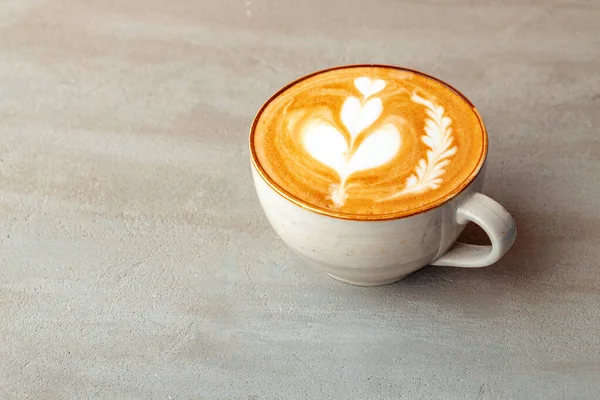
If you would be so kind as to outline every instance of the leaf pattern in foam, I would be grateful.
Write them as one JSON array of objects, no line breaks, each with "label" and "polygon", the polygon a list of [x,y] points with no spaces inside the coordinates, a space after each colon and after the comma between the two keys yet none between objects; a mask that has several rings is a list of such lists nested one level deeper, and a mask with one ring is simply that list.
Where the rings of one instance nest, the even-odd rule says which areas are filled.
[{"label": "leaf pattern in foam", "polygon": [[421,138],[422,142],[429,148],[426,152],[426,156],[419,161],[412,175],[407,178],[404,189],[388,197],[388,199],[397,197],[405,194],[422,192],[426,190],[433,190],[438,188],[443,182],[442,176],[446,173],[445,167],[450,164],[449,158],[457,152],[458,146],[451,147],[453,143],[452,130],[450,126],[452,122],[451,118],[445,116],[445,108],[435,104],[429,100],[423,98],[415,93],[410,97],[414,102],[425,106],[426,119],[424,128],[425,134]]}]

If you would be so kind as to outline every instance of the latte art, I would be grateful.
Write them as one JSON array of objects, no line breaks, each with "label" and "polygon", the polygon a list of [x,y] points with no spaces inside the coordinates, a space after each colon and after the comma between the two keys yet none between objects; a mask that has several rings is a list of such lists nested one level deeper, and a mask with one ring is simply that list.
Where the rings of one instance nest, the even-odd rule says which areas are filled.
[{"label": "latte art", "polygon": [[421,137],[422,142],[428,147],[424,157],[420,159],[415,169],[415,173],[407,179],[405,187],[400,191],[391,197],[395,197],[412,192],[417,193],[439,188],[443,181],[443,176],[445,172],[445,167],[451,162],[450,158],[456,153],[458,148],[453,143],[452,129],[450,126],[452,122],[451,118],[444,115],[444,108],[414,94],[411,98],[414,102],[425,106],[427,117],[424,130],[426,134]]},{"label": "latte art", "polygon": [[381,98],[371,96],[382,90],[386,85],[384,81],[379,79],[374,81],[366,77],[359,77],[353,82],[362,95],[362,98],[350,96],[345,99],[341,109],[340,118],[350,137],[348,141],[342,132],[337,129],[331,122],[317,118],[308,121],[301,133],[302,141],[305,148],[312,157],[336,171],[341,182],[331,185],[331,192],[329,197],[335,206],[342,207],[348,197],[345,189],[347,180],[353,173],[363,170],[371,169],[382,165],[392,160],[400,148],[401,137],[397,127],[392,123],[387,123],[364,137],[361,143],[357,143],[357,137],[377,121],[383,110]]},{"label": "latte art", "polygon": [[432,78],[409,71],[390,67],[348,67],[321,72],[298,81],[285,88],[267,102],[255,120],[251,134],[254,161],[269,179],[288,195],[313,207],[335,213],[357,215],[378,215],[407,213],[440,200],[456,191],[479,167],[485,151],[485,133],[479,117],[470,104],[449,87]]}]

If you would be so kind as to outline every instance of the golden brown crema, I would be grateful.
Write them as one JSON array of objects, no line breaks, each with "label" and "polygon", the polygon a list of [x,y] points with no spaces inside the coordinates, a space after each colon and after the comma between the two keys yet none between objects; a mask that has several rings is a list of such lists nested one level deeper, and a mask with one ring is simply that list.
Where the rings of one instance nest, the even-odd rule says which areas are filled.
[{"label": "golden brown crema", "polygon": [[289,198],[312,209],[333,215],[352,216],[410,215],[443,201],[459,190],[476,175],[484,160],[487,143],[485,129],[474,107],[454,90],[440,81],[417,72],[386,66],[350,66],[323,71],[298,80],[281,90],[266,103],[255,118],[251,133],[252,159],[267,182]]}]

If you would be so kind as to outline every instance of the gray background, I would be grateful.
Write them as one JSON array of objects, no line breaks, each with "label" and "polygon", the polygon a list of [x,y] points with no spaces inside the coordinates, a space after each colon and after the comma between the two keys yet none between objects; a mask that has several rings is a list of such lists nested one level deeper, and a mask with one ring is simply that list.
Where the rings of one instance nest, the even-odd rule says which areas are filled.
[{"label": "gray background", "polygon": [[[493,1],[250,1],[134,0],[122,1],[24,0],[0,2],[0,399],[327,399],[597,399],[600,392],[600,140],[600,3],[596,1],[521,0]],[[278,239],[263,216],[250,179],[247,131],[255,111],[278,87],[308,72],[335,65],[360,62],[389,63],[423,70],[450,82],[475,101],[490,129],[490,152],[486,192],[513,213],[520,231],[516,246],[502,261],[488,269],[473,270],[428,267],[396,285],[363,289],[340,283],[307,269]],[[469,229],[466,240],[486,242],[479,230]]]}]

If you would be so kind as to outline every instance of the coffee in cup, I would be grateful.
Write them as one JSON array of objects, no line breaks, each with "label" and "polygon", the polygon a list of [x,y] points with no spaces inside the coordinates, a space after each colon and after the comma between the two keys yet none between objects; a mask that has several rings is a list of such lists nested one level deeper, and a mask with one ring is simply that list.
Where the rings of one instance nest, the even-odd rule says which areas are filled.
[{"label": "coffee in cup", "polygon": [[[377,222],[406,221],[400,225],[408,227],[411,218],[423,214],[434,215],[452,203],[457,210],[467,199],[468,195],[481,187],[488,143],[486,129],[479,114],[471,102],[450,85],[423,73],[399,67],[375,65],[356,65],[329,69],[306,76],[284,87],[268,100],[255,117],[250,134],[250,144],[254,176],[263,208],[267,197],[260,192],[263,187],[290,206],[310,214],[318,219],[345,221],[363,229],[377,227]],[[336,271],[343,268],[343,259],[362,257],[365,273],[374,262],[367,251],[360,254],[344,245]],[[493,211],[503,210],[503,223],[510,232],[503,246],[507,250],[514,239],[514,221],[499,204]],[[448,248],[462,230],[464,223],[454,221],[449,237],[440,237],[439,249]],[[297,240],[288,238],[297,235],[283,232],[281,227],[274,227],[292,248],[297,248]],[[440,259],[443,254],[429,251],[422,266]],[[317,249],[306,254],[310,262],[320,264]],[[265,208],[268,217],[280,211]],[[397,253],[397,265],[407,264]],[[394,259],[386,259],[386,263],[393,270]],[[307,223],[301,218],[295,222],[296,227]],[[330,231],[331,238],[334,248],[336,231]],[[334,277],[351,281],[333,273]],[[407,271],[406,266],[397,270]]]}]

